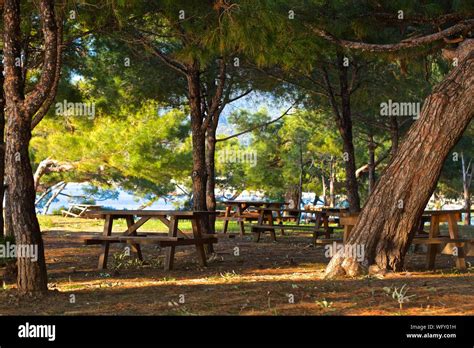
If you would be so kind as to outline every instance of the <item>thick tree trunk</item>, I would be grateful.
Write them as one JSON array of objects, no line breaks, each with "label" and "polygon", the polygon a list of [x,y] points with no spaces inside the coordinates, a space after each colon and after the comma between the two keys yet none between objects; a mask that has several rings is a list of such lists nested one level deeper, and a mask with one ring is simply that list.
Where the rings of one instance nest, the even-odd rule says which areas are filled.
[{"label": "thick tree trunk", "polygon": [[[189,102],[191,117],[192,143],[192,150],[193,166],[192,175],[193,197],[193,211],[207,211],[206,194],[207,178],[205,148],[205,140],[206,129],[203,129],[203,120],[199,69],[196,63],[188,69],[187,77],[189,98]],[[201,226],[204,233],[208,233],[209,229],[209,220],[204,218],[201,222]]]},{"label": "thick tree trunk", "polygon": [[4,185],[5,179],[5,116],[5,98],[3,88],[4,79],[3,76],[3,64],[0,64],[0,236],[4,236],[5,232],[4,225],[4,193],[5,189]]},{"label": "thick tree trunk", "polygon": [[363,246],[365,251],[360,257],[345,255],[344,250],[339,251],[331,260],[326,269],[327,277],[345,274],[351,276],[362,273],[374,264],[374,270],[378,269],[382,270],[391,269],[397,271],[402,269],[405,254],[427,203],[434,190],[444,162],[450,151],[460,138],[474,115],[474,53],[472,53],[442,81],[425,101],[420,118],[411,128],[393,160],[380,178],[373,192],[370,196],[346,244],[347,248]]},{"label": "thick tree trunk", "polygon": [[21,114],[21,110],[13,103],[8,105],[9,115],[7,125],[6,162],[6,173],[8,188],[9,203],[11,210],[12,226],[17,246],[25,245],[37,251],[37,260],[32,257],[17,257],[18,275],[17,284],[19,293],[24,294],[39,295],[47,292],[47,277],[43,243],[39,225],[36,215],[34,202],[35,198],[34,184],[28,149],[28,145],[31,137],[30,124],[30,119]]},{"label": "thick tree trunk", "polygon": [[8,117],[6,131],[5,172],[8,188],[8,199],[12,224],[17,246],[24,246],[22,250],[29,249],[29,255],[17,255],[17,264],[18,270],[17,287],[20,294],[42,295],[47,292],[47,278],[43,244],[40,229],[35,210],[35,193],[33,175],[29,157],[29,142],[31,138],[31,123],[33,115],[37,112],[50,92],[55,77],[57,58],[57,29],[54,11],[54,2],[50,0],[42,0],[38,3],[44,41],[44,50],[41,74],[37,83],[26,97],[23,88],[24,84],[21,67],[16,64],[17,59],[21,56],[21,31],[20,0],[5,0],[3,8],[4,32],[4,63],[5,75],[4,88]]}]

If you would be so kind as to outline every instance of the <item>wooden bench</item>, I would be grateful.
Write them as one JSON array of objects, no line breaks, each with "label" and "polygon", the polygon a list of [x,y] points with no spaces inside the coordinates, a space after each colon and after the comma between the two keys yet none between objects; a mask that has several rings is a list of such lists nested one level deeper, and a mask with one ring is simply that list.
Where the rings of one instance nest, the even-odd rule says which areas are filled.
[{"label": "wooden bench", "polygon": [[225,208],[224,214],[220,213],[216,218],[224,221],[223,235],[227,233],[228,225],[229,221],[234,221],[239,224],[240,232],[240,236],[245,236],[245,222],[254,221],[258,221],[259,217],[259,212],[250,210],[261,207],[282,207],[288,203],[284,202],[276,202],[254,201],[233,200],[224,202]]},{"label": "wooden bench", "polygon": [[[98,264],[98,269],[106,269],[110,244],[117,243],[127,243],[131,245],[131,249],[136,253],[138,259],[143,260],[141,249],[141,244],[152,244],[167,248],[164,266],[164,270],[172,270],[174,262],[175,248],[178,246],[195,245],[201,265],[206,266],[206,256],[204,248],[205,244],[217,243],[217,239],[215,235],[201,233],[201,219],[208,219],[211,212],[173,211],[147,210],[131,210],[111,211],[102,210],[88,213],[93,217],[105,219],[104,228],[102,235],[90,236],[82,238],[85,245],[91,245],[100,244],[102,248]],[[136,230],[151,219],[158,219],[170,229],[167,235],[154,233],[146,234],[139,234]],[[119,219],[126,219],[128,228],[122,234],[112,235],[112,229],[113,221]],[[185,233],[178,228],[179,221],[187,220],[191,221],[192,227],[192,234]]]},{"label": "wooden bench", "polygon": [[[429,210],[424,212],[420,223],[420,227],[418,233],[423,230],[423,226],[425,222],[430,222],[430,230],[428,234],[415,236],[412,241],[413,245],[428,245],[427,256],[427,269],[434,269],[436,256],[439,251],[439,245],[444,245],[444,250],[455,247],[457,248],[457,255],[455,255],[456,267],[461,270],[466,269],[465,254],[465,247],[474,242],[474,239],[463,238],[459,238],[458,226],[457,223],[461,218],[461,211],[457,210]],[[341,225],[344,225],[344,231],[342,243],[346,243],[354,226],[357,222],[358,218],[358,214],[354,214],[341,217]],[[448,222],[448,228],[449,236],[439,236],[440,226],[442,222]]]}]

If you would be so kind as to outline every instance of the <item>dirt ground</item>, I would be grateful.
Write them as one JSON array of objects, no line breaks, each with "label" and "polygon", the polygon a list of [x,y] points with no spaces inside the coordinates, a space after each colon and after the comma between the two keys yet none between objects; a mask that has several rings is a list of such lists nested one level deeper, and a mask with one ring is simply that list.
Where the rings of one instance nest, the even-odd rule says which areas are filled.
[{"label": "dirt ground", "polygon": [[[249,237],[222,240],[215,246],[216,254],[211,259],[207,268],[199,267],[194,247],[177,248],[174,270],[166,272],[162,268],[164,251],[152,246],[145,246],[143,250],[146,263],[142,265],[131,262],[132,258],[118,258],[124,247],[112,244],[109,261],[109,270],[99,272],[96,268],[100,250],[100,246],[84,246],[74,232],[56,231],[46,231],[44,235],[45,246],[51,294],[42,300],[19,299],[15,296],[14,279],[9,278],[0,293],[0,315],[285,315],[474,315],[474,257],[467,258],[469,268],[465,273],[455,270],[452,255],[437,255],[437,271],[425,272],[425,253],[409,253],[406,265],[406,271],[398,274],[390,273],[382,277],[365,276],[351,279],[323,280],[323,272],[328,260],[324,255],[324,246],[313,247],[309,236],[298,235],[279,237],[277,242],[271,242],[267,235],[257,244]],[[392,296],[394,288],[401,289],[405,284],[408,289],[405,296],[415,295],[400,309],[399,304]]]}]

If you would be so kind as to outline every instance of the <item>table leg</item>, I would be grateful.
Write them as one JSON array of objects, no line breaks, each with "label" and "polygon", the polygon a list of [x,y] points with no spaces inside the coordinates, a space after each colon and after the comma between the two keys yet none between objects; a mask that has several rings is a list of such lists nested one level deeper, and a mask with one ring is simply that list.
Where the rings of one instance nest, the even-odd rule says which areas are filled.
[{"label": "table leg", "polygon": [[[196,216],[196,219],[191,220],[192,224],[193,235],[195,240],[202,241],[201,226]],[[200,262],[202,266],[207,266],[206,256],[203,244],[201,243],[196,243],[196,248]]]},{"label": "table leg", "polygon": [[[164,269],[166,271],[173,269],[175,250],[176,246],[174,245],[169,245],[166,251]],[[177,236],[178,226],[178,221],[175,217],[171,217],[169,225],[169,229],[168,236],[172,237],[176,237]]]},{"label": "table leg", "polygon": [[[140,261],[143,261],[143,257],[142,255],[141,248],[140,244],[136,243],[130,243],[132,251],[135,253]],[[133,225],[135,224],[133,216],[128,216],[126,217],[127,225],[128,229],[130,230]],[[129,235],[137,235],[137,233],[136,229],[134,229],[127,234]]]},{"label": "table leg", "polygon": [[[226,206],[225,214],[224,216],[228,218],[229,217],[231,216],[231,206],[229,205],[230,206]],[[224,224],[223,231],[224,235],[227,232],[228,226],[229,221],[228,220],[224,220]]]},{"label": "table leg", "polygon": [[314,212],[316,213],[313,213],[314,220],[315,222],[313,234],[313,244],[317,245],[316,244],[316,241],[318,237],[319,236],[318,231],[320,227],[320,223],[321,217],[319,212]]},{"label": "table leg", "polygon": [[[107,268],[107,263],[109,251],[110,242],[108,241],[104,241],[102,242],[101,253],[99,257],[98,268],[98,269],[102,270]],[[104,227],[103,232],[103,236],[110,236],[112,231],[113,219],[112,215],[107,215],[105,219]]]},{"label": "table leg", "polygon": [[[252,227],[251,232],[256,233],[255,242],[257,242],[258,243],[260,241],[261,231],[260,229],[256,229]],[[265,219],[264,216],[264,210],[260,210],[259,214],[258,223],[256,224],[261,225],[262,225]]]},{"label": "table leg", "polygon": [[243,236],[244,236],[245,232],[244,225],[244,220],[243,222],[242,217],[244,214],[244,210],[245,210],[242,205],[239,204],[237,208],[237,214],[239,218],[238,225],[239,223],[240,231],[240,235]]},{"label": "table leg", "polygon": [[322,215],[324,229],[326,238],[330,238],[331,236],[330,237],[331,232],[329,226],[329,216],[328,214],[323,212]]},{"label": "table leg", "polygon": [[[449,213],[448,218],[448,226],[449,234],[451,239],[457,239],[459,238],[459,234],[457,222],[458,220],[455,215]],[[460,243],[459,246],[456,245],[457,250],[456,263],[456,267],[461,270],[465,270],[466,268],[465,255],[464,248]]]},{"label": "table leg", "polygon": [[[434,269],[435,263],[436,255],[438,251],[438,246],[436,245],[428,244],[427,249],[427,268],[431,270],[432,269]],[[438,237],[439,233],[439,227],[440,219],[439,215],[433,215],[431,216],[430,225],[429,238],[434,238]]]},{"label": "table leg", "polygon": [[[277,218],[277,222],[279,225],[283,225],[283,221],[281,211],[277,210],[279,211],[276,211]],[[281,229],[281,235],[284,236],[285,234],[284,229]]]},{"label": "table leg", "polygon": [[[272,226],[274,225],[273,215],[272,211],[268,211],[268,215],[269,225]],[[270,228],[269,231],[274,242],[275,240],[276,242],[276,233],[274,228]]]}]

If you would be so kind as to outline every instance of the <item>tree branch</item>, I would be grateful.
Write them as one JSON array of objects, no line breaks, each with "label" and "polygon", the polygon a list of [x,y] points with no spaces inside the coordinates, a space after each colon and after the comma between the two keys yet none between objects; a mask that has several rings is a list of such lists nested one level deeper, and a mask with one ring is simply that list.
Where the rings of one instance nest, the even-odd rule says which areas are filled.
[{"label": "tree branch", "polygon": [[265,127],[278,121],[284,117],[284,116],[288,115],[290,110],[300,101],[298,100],[297,100],[281,115],[275,119],[252,127],[239,133],[228,136],[223,138],[217,139],[216,138],[216,142],[219,142],[228,140],[242,135],[250,132],[256,129],[260,128]]},{"label": "tree branch", "polygon": [[56,66],[54,74],[53,84],[50,90],[46,99],[43,103],[40,108],[32,118],[31,129],[34,129],[44,117],[49,110],[52,104],[56,97],[59,84],[61,76],[62,63],[63,39],[63,19],[62,15],[58,19],[57,43],[57,47]]},{"label": "tree branch", "polygon": [[436,33],[420,37],[407,39],[395,44],[373,44],[362,42],[357,42],[340,39],[337,38],[325,30],[312,26],[309,27],[315,34],[337,45],[345,48],[365,51],[370,52],[392,52],[416,47],[446,38],[452,35],[471,31],[474,27],[474,19],[469,19]]},{"label": "tree branch", "polygon": [[35,114],[47,98],[54,83],[55,72],[56,70],[58,47],[58,29],[55,16],[54,7],[54,2],[51,0],[42,0],[40,3],[40,14],[44,39],[44,57],[41,75],[39,81],[33,90],[25,99],[25,104],[24,104],[27,114],[30,118]]}]

